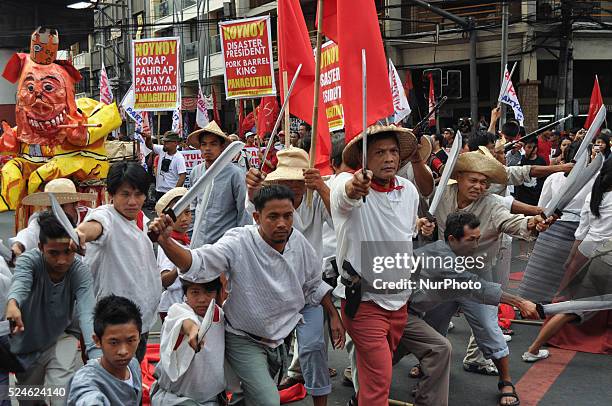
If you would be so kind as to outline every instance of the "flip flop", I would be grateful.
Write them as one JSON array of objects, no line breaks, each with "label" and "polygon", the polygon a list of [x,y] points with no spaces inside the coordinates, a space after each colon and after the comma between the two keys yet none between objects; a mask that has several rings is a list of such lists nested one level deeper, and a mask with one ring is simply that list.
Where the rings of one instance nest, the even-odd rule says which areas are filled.
[{"label": "flip flop", "polygon": [[[512,382],[508,381],[498,381],[498,389],[501,391],[503,387],[509,386],[512,387],[512,392],[506,393],[500,392],[498,395],[498,404],[501,406],[520,406],[520,401],[516,391],[515,387]],[[515,399],[510,403],[501,403],[502,398],[509,398],[507,397]]]}]

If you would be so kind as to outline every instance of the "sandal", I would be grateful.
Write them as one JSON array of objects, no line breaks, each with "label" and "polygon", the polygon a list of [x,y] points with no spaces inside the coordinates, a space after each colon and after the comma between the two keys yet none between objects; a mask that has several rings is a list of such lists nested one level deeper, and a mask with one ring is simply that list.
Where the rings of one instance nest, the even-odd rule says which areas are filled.
[{"label": "sandal", "polygon": [[[506,393],[500,392],[498,395],[498,404],[502,406],[520,406],[520,401],[516,391],[515,387],[512,382],[508,381],[498,381],[498,388],[500,391],[505,387],[509,386],[512,387],[512,392]],[[514,401],[510,403],[501,403],[502,398],[513,398]]]},{"label": "sandal", "polygon": [[330,379],[331,378],[332,378],[336,376],[337,376],[337,370],[334,368],[328,368],[329,372]]},{"label": "sandal", "polygon": [[409,372],[409,376],[416,379],[420,378],[424,375],[423,374],[421,367],[421,363],[414,365]]}]

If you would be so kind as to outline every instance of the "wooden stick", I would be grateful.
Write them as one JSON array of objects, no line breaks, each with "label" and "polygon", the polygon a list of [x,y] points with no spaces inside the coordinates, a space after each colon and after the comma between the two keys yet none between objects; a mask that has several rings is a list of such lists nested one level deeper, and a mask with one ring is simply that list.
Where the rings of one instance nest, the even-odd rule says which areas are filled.
[{"label": "wooden stick", "polygon": [[81,127],[94,128],[98,128],[102,127],[102,124],[101,123],[95,124],[76,123],[74,124],[61,124],[56,127],[61,128],[76,128]]},{"label": "wooden stick", "polygon": [[513,323],[519,324],[532,325],[541,326],[545,322],[537,320],[532,320],[514,319],[509,320]]},{"label": "wooden stick", "polygon": [[398,406],[414,406],[412,405],[414,404],[405,402],[392,399],[388,399],[389,405]]},{"label": "wooden stick", "polygon": [[[323,6],[323,0],[318,0],[317,16],[317,20],[319,23],[317,26],[316,49],[315,58],[315,71],[314,92],[313,115],[311,130],[311,141],[309,161],[309,167],[312,168],[315,166],[315,160],[317,139],[318,125],[319,100],[320,92],[321,50],[322,46]],[[307,192],[307,203],[308,207],[312,207],[313,192],[309,189]]]},{"label": "wooden stick", "polygon": [[[287,106],[284,112],[284,124],[285,138],[284,142],[285,144],[285,148],[290,148],[290,123],[289,102],[287,102]],[[283,71],[283,78],[282,76],[284,92],[284,97],[287,98],[288,90],[288,76],[287,71]]]},{"label": "wooden stick", "polygon": [[157,114],[157,134],[156,136],[158,145],[159,144],[161,144],[161,138],[160,140],[161,134],[160,136],[161,130],[160,132],[161,124],[161,114],[159,111]]}]

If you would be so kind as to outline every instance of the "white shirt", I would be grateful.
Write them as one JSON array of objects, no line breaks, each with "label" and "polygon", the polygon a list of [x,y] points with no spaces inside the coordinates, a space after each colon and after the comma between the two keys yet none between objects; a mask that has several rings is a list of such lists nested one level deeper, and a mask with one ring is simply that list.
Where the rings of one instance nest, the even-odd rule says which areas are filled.
[{"label": "white shirt", "polygon": [[[176,151],[174,155],[170,155],[163,150],[163,146],[159,145],[153,145],[153,149],[156,154],[158,154],[158,159],[156,177],[156,191],[161,192],[166,192],[176,187],[179,177],[179,175],[188,173],[187,172],[185,161],[183,154],[178,151]],[[163,159],[170,159],[171,161],[169,168],[170,169],[166,172],[161,171]]]},{"label": "white shirt", "polygon": [[591,197],[591,192],[587,195],[581,211],[580,219],[580,223],[575,233],[576,240],[581,240],[582,242],[579,248],[582,253],[588,257],[592,256],[595,250],[602,244],[612,239],[612,192],[605,192],[599,208],[600,217],[595,217],[591,211],[590,207]]},{"label": "white shirt", "polygon": [[[543,185],[540,197],[537,206],[545,208],[549,206],[553,199],[557,198],[558,194],[565,192],[565,185],[567,178],[563,172],[558,172],[547,177]],[[592,189],[594,178],[593,178],[577,193],[563,210],[562,217],[558,220],[562,221],[575,222],[580,222],[581,216],[580,214],[586,198]]]},{"label": "white shirt", "polygon": [[217,305],[215,309],[219,316],[213,321],[203,340],[203,344],[199,352],[195,353],[188,342],[188,338],[184,335],[179,347],[175,349],[176,344],[181,333],[182,325],[185,320],[191,320],[199,326],[204,318],[197,315],[187,303],[178,303],[171,306],[162,327],[160,345],[160,361],[157,366],[156,371],[159,376],[158,384],[162,390],[181,397],[192,399],[198,404],[205,404],[225,389],[224,359],[225,345],[225,332],[223,311]]},{"label": "white shirt", "polygon": [[[183,302],[183,294],[182,285],[178,277],[177,277],[174,282],[163,291],[161,297],[158,309],[158,312],[167,312],[171,305]],[[165,253],[163,249],[158,249],[157,256],[157,267],[161,278],[161,274],[165,271],[171,271],[177,267],[170,260]],[[180,245],[181,243],[173,239],[171,239]]]},{"label": "white shirt", "polygon": [[259,226],[249,225],[228,230],[222,238],[212,245],[207,244],[195,250],[191,250],[192,264],[188,272],[211,281],[225,272],[228,279],[227,289],[230,294],[223,307],[228,325],[227,330],[233,332],[241,331],[273,341],[266,344],[273,347],[280,345],[302,318],[300,312],[306,304],[318,305],[331,287],[321,280],[321,264],[316,259],[316,255],[313,248],[299,231],[293,229],[283,253],[279,253],[264,241],[259,232]]},{"label": "white shirt", "polygon": [[[402,252],[412,257],[412,240],[416,233],[416,225],[419,196],[417,189],[411,182],[401,177],[396,177],[396,184],[402,189],[389,192],[378,192],[371,189],[365,205],[361,199],[353,200],[346,195],[345,184],[352,179],[353,173],[341,173],[336,176],[331,188],[331,209],[337,241],[336,260],[340,269],[344,260],[348,261],[362,278],[362,301],[373,301],[384,309],[392,311],[400,309],[408,300],[411,290],[407,288],[397,293],[384,293],[364,292],[363,285],[368,278],[368,272],[372,278],[376,278],[366,267],[362,268],[362,258],[363,242],[377,242],[379,251],[387,247],[392,249],[390,242],[397,242],[401,247]],[[339,283],[334,293],[341,298],[345,297],[343,284]],[[401,278],[410,278],[411,269],[402,269]],[[379,275],[384,278],[385,272]],[[375,283],[371,279],[368,283]],[[393,281],[399,281],[394,277]]]},{"label": "white shirt", "polygon": [[84,221],[95,221],[101,224],[103,231],[98,239],[87,244],[85,259],[91,270],[94,282],[94,293],[97,300],[107,295],[112,294],[129,298],[139,307],[142,313],[143,327],[143,333],[148,332],[156,320],[158,307],[162,291],[161,279],[157,267],[153,245],[147,235],[148,230],[145,224],[144,230],[139,229],[135,221],[128,220],[116,211],[112,205],[103,205],[91,211]]}]

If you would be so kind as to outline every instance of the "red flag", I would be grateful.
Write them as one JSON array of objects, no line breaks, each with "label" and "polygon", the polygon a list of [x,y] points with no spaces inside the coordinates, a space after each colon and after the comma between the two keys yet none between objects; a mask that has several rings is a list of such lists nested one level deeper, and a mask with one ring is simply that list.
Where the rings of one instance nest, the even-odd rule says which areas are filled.
[{"label": "red flag", "polygon": [[243,119],[240,123],[240,127],[241,137],[243,137],[246,132],[252,131],[254,126],[255,126],[256,121],[254,112],[249,112]]},{"label": "red flag", "polygon": [[217,99],[215,89],[216,88],[212,87],[212,92],[213,104],[212,108],[214,121],[221,127],[221,123],[220,119],[219,112],[217,109]]},{"label": "red flag", "polygon": [[257,109],[257,134],[263,140],[266,133],[268,134],[272,132],[274,125],[279,113],[280,109],[277,101],[276,96],[270,96],[266,97],[263,97]]},{"label": "red flag", "polygon": [[241,139],[243,138],[244,134],[244,132],[242,126],[242,122],[243,122],[245,118],[244,111],[244,102],[243,100],[238,100],[239,104],[238,125],[238,134]]},{"label": "red flag", "polygon": [[603,104],[603,101],[597,75],[596,75],[591,97],[590,102],[588,115],[584,127],[586,129],[588,129],[593,121],[597,113]]},{"label": "red flag", "polygon": [[339,50],[340,78],[342,89],[342,100],[344,112],[346,137],[347,142],[362,131],[362,89],[361,50],[366,49],[367,69],[367,125],[373,124],[378,120],[392,115],[394,111],[391,91],[388,79],[387,59],[385,55],[375,3],[371,0],[325,0],[323,14],[323,32],[338,44]]},{"label": "red flag", "polygon": [[[429,108],[429,112],[433,111],[435,107],[436,104],[435,99],[433,76],[432,74],[429,74],[429,98],[428,102]],[[436,115],[434,114],[433,113],[429,119],[429,127],[435,127],[436,125]]]},{"label": "red flag", "polygon": [[[314,92],[315,66],[312,47],[299,0],[280,0],[278,4],[278,38],[279,72],[286,71],[290,83],[299,65],[303,65],[291,95],[289,106],[291,114],[312,125]],[[322,95],[319,98],[319,109],[315,158],[315,166],[324,174],[330,174],[329,158],[331,147],[331,141]],[[284,86],[281,80],[281,99],[284,103]]]}]

